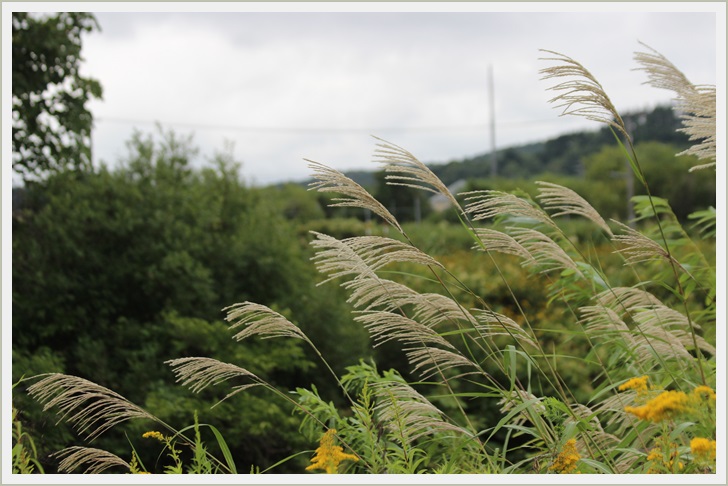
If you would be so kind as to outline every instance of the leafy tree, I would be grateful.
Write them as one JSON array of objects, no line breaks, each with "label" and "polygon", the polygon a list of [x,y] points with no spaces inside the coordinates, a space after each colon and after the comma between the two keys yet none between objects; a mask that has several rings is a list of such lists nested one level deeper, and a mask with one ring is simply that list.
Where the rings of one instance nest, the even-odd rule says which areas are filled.
[{"label": "leafy tree", "polygon": [[[296,315],[298,325],[308,333],[338,372],[364,355],[366,332],[352,322],[343,298],[334,298],[331,290],[316,286],[317,273],[308,260],[310,253],[296,235],[296,225],[281,214],[279,205],[267,202],[262,191],[244,186],[238,164],[230,153],[218,153],[203,170],[192,167],[198,153],[190,138],[163,132],[161,138],[136,133],[128,143],[129,154],[119,169],[54,173],[42,184],[31,184],[25,190],[24,204],[13,219],[13,379],[45,372],[65,372],[96,381],[175,424],[189,424],[196,409],[203,421],[216,422],[233,436],[226,439],[237,458],[264,467],[262,451],[273,451],[265,457],[280,457],[285,451],[303,447],[285,402],[270,407],[254,395],[236,398],[210,411],[209,406],[224,395],[209,391],[204,400],[176,386],[165,360],[181,356],[214,355],[270,377],[285,390],[320,382],[321,372],[311,368],[312,357],[298,343],[236,343],[223,320],[222,308],[245,300],[263,302],[285,314]],[[27,415],[31,427],[45,438],[39,446],[46,454],[69,444],[67,433],[39,414],[36,405],[21,394],[14,401]],[[126,439],[101,436],[98,443],[121,454],[129,454]],[[230,406],[247,410],[243,421],[230,412]],[[332,390],[330,381],[323,381],[322,394]],[[129,434],[143,433],[131,427]]]},{"label": "leafy tree", "polygon": [[[697,163],[693,156],[675,156],[683,147],[659,142],[645,142],[636,144],[636,149],[640,156],[640,162],[650,182],[650,190],[653,195],[667,199],[677,217],[684,221],[690,213],[711,206],[715,206],[716,190],[715,172],[711,170],[688,172],[691,167]],[[589,199],[596,209],[606,215],[616,215],[621,218],[625,217],[627,205],[625,175],[627,170],[624,152],[618,147],[604,147],[598,152],[588,157],[585,162],[586,172],[585,177],[594,187],[589,193]],[[635,195],[643,195],[646,191],[639,184],[635,184]],[[608,190],[597,190],[601,187]]]},{"label": "leafy tree", "polygon": [[71,168],[88,168],[91,163],[90,140],[92,124],[92,115],[85,105],[91,98],[101,98],[102,88],[98,81],[80,75],[82,34],[99,28],[94,15],[81,12],[64,12],[49,16],[41,16],[24,12],[15,12],[12,16],[12,94],[13,128],[12,133],[13,169],[26,179],[43,177],[47,172]]}]

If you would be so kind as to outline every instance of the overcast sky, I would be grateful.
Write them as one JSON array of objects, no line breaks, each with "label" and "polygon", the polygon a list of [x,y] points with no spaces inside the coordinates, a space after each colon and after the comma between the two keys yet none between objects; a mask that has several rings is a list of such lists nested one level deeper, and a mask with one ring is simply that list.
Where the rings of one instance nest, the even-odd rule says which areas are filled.
[{"label": "overcast sky", "polygon": [[[243,175],[250,183],[263,184],[307,178],[306,157],[342,170],[377,168],[370,162],[376,135],[406,148],[424,162],[445,162],[490,151],[488,71],[492,65],[495,98],[496,144],[499,148],[537,141],[585,127],[598,128],[594,123],[560,115],[548,102],[550,82],[540,81],[538,70],[550,64],[539,60],[539,49],[557,50],[581,62],[597,77],[621,113],[669,102],[673,94],[643,85],[646,75],[636,70],[633,55],[643,42],[663,53],[696,84],[716,84],[716,48],[724,33],[717,33],[715,12],[507,12],[251,13],[111,12],[95,11],[102,30],[84,37],[84,74],[100,80],[104,90],[103,100],[89,104],[96,119],[93,137],[94,160],[113,164],[126,154],[125,143],[134,128],[152,133],[155,121],[182,134],[192,134],[201,154],[200,161],[222,149],[226,140],[234,142],[234,157],[243,163]],[[470,8],[484,9],[489,4],[466,4]],[[175,10],[174,4],[156,4],[162,8]],[[224,4],[230,8],[242,8],[246,4]],[[648,4],[663,9],[665,4]]]}]

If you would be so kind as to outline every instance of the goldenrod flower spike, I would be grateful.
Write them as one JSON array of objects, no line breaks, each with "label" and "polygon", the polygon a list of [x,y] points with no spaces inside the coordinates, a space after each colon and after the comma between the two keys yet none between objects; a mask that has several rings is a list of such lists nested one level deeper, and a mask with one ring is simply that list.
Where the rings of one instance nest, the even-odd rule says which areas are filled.
[{"label": "goldenrod flower spike", "polygon": [[671,418],[685,412],[689,409],[689,398],[684,392],[676,391],[665,391],[642,406],[638,407],[625,407],[625,411],[634,415],[641,419],[656,422]]},{"label": "goldenrod flower spike", "polygon": [[693,438],[690,443],[691,451],[696,460],[706,462],[716,460],[716,441],[705,438],[697,438]]},{"label": "goldenrod flower spike", "polygon": [[648,389],[647,382],[649,377],[645,375],[646,376],[632,378],[618,387],[619,391],[623,391],[631,389],[635,390],[639,394],[646,392]]},{"label": "goldenrod flower spike", "polygon": [[716,400],[716,395],[715,391],[711,388],[707,386],[697,386],[693,391],[694,396],[700,399],[708,401],[709,400],[715,402]]},{"label": "goldenrod flower spike", "polygon": [[153,438],[158,440],[161,442],[165,442],[166,439],[164,435],[157,431],[147,431],[149,432],[145,432],[142,436],[144,438]]},{"label": "goldenrod flower spike", "polygon": [[566,474],[570,473],[576,469],[577,462],[581,459],[576,447],[576,439],[572,438],[565,443],[563,448],[549,468],[550,471],[554,471],[558,473]]},{"label": "goldenrod flower spike", "polygon": [[308,470],[314,470],[318,469],[325,470],[327,474],[336,474],[340,463],[345,460],[359,461],[358,457],[350,454],[344,453],[342,447],[334,445],[334,437],[336,433],[336,429],[329,429],[322,437],[320,441],[320,445],[316,450],[315,456],[311,459],[312,464],[305,469]]}]

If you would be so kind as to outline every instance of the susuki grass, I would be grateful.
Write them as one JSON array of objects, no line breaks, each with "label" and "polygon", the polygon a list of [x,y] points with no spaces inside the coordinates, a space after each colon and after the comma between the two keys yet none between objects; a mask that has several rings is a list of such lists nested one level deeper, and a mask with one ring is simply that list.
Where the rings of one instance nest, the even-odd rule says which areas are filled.
[{"label": "susuki grass", "polygon": [[[543,78],[557,95],[551,100],[565,115],[583,117],[609,125],[647,196],[634,198],[635,222],[606,221],[580,194],[556,184],[540,182],[538,197],[483,190],[455,196],[413,153],[377,138],[375,156],[391,183],[445,195],[462,223],[461,230],[472,242],[472,265],[487,267],[487,278],[506,290],[498,302],[472,288],[467,278],[419,248],[388,209],[347,176],[318,162],[309,162],[315,178],[310,190],[339,194],[332,204],[370,210],[394,231],[393,237],[365,235],[339,239],[312,231],[313,262],[322,276],[320,285],[340,285],[348,291],[354,319],[369,331],[374,346],[398,344],[409,364],[409,380],[395,370],[379,370],[374,363],[363,362],[350,366],[342,377],[334,373],[311,339],[285,316],[257,303],[241,302],[225,309],[234,339],[299,339],[312,348],[349,405],[341,410],[321,397],[314,386],[285,393],[246,369],[208,357],[182,357],[168,361],[179,383],[194,392],[211,387],[224,387],[222,401],[255,386],[271,391],[270,399],[289,404],[301,419],[301,431],[311,442],[309,471],[329,473],[712,473],[716,472],[715,269],[673,215],[668,202],[653,196],[625,124],[601,84],[582,64],[562,54],[545,50]],[[28,392],[92,439],[126,420],[149,419],[162,429],[144,434],[159,440],[172,460],[167,472],[238,472],[220,431],[211,427],[223,457],[215,457],[202,442],[196,420],[194,437],[185,436],[191,427],[178,431],[110,390],[80,378],[55,374],[39,376]],[[693,85],[665,57],[651,50],[635,56],[653,86],[675,90],[687,133],[698,143],[689,151],[708,162],[694,168],[715,166],[715,88]],[[128,460],[97,449],[73,446],[60,453],[62,471],[145,472],[131,446]],[[543,289],[554,312],[548,317],[530,305],[511,283],[524,276]],[[581,218],[593,225],[600,241],[577,242],[568,234],[568,218]],[[696,214],[704,238],[715,238],[715,210]],[[608,245],[624,267],[617,270],[603,262],[597,247]],[[568,370],[579,368],[591,380],[577,391]],[[192,450],[192,464],[181,463],[179,447]]]}]

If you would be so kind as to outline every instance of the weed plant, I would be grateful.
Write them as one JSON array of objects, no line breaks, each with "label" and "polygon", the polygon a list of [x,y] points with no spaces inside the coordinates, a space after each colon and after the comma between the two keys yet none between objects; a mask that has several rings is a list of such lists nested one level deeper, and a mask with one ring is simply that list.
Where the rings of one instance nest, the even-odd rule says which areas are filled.
[{"label": "weed plant", "polygon": [[[716,273],[714,257],[702,253],[715,245],[715,209],[696,212],[692,238],[673,213],[668,201],[653,196],[626,126],[601,85],[583,65],[562,54],[544,50],[543,80],[555,81],[553,102],[566,115],[583,117],[608,125],[646,195],[633,198],[635,221],[606,220],[579,194],[555,183],[539,182],[537,196],[488,190],[453,195],[426,166],[405,149],[377,138],[375,157],[390,183],[446,196],[460,222],[457,257],[440,252],[442,235],[417,234],[416,227],[401,225],[386,207],[343,173],[309,160],[315,179],[310,190],[336,194],[331,206],[364,209],[384,221],[389,231],[338,238],[312,231],[313,261],[323,278],[319,285],[341,285],[348,293],[354,319],[369,331],[374,346],[397,346],[407,364],[407,373],[377,368],[374,362],[360,362],[337,376],[310,338],[288,319],[272,309],[247,301],[224,309],[235,342],[251,339],[295,339],[311,347],[349,405],[338,409],[312,386],[285,393],[245,368],[208,357],[183,357],[167,361],[179,383],[194,392],[223,384],[229,387],[223,401],[254,386],[269,390],[271,399],[287,404],[300,416],[300,430],[311,443],[309,472],[327,473],[501,473],[716,473]],[[77,377],[50,374],[34,377],[28,392],[91,439],[130,419],[147,419],[157,424],[143,440],[159,440],[169,473],[237,473],[235,462],[219,430],[200,423],[179,431],[109,389]],[[715,87],[695,86],[663,56],[650,49],[635,56],[652,86],[675,91],[685,130],[696,144],[687,151],[701,161],[692,170],[713,168],[716,164]],[[141,473],[147,471],[130,445],[129,460],[93,448],[73,446],[59,452],[61,471]],[[218,444],[213,454],[202,441],[200,428],[210,428]],[[29,472],[28,455],[17,454],[20,472]],[[15,447],[27,448],[19,429]],[[578,220],[579,237],[570,230]],[[186,466],[180,451],[188,450]]]}]

